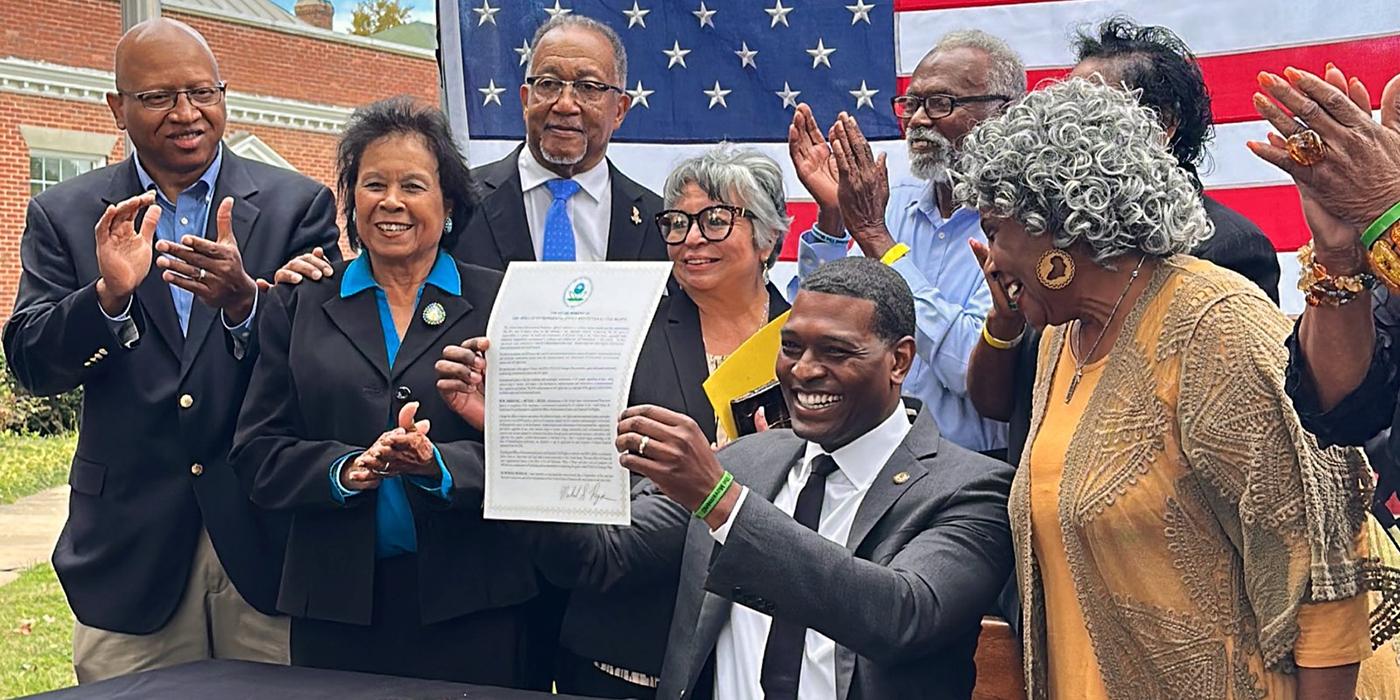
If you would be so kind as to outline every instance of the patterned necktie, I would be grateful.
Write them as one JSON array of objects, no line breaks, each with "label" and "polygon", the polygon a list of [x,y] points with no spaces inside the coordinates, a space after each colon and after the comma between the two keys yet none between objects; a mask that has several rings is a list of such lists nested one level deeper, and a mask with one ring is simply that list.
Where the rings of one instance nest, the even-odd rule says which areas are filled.
[{"label": "patterned necktie", "polygon": [[554,198],[546,215],[542,257],[543,261],[576,261],[574,231],[569,216],[567,204],[570,197],[579,191],[580,184],[570,179],[553,179],[545,183]]},{"label": "patterned necktie", "polygon": [[[760,682],[766,700],[796,700],[805,648],[806,627],[773,617],[767,640],[761,669]],[[817,532],[824,498],[824,491],[828,476],[837,470],[837,464],[829,454],[819,454],[811,459],[811,471],[798,497],[792,516],[798,523]]]}]

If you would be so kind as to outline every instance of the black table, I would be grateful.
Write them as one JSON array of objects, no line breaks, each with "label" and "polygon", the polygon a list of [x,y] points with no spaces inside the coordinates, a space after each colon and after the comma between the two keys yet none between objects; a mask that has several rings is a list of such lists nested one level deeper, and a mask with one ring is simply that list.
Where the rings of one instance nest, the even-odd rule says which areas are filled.
[{"label": "black table", "polygon": [[583,700],[578,696],[553,695],[537,692],[370,674],[273,665],[241,661],[207,660],[125,676],[33,696],[50,700],[84,700],[118,698],[152,700],[441,700],[453,699],[474,700]]}]

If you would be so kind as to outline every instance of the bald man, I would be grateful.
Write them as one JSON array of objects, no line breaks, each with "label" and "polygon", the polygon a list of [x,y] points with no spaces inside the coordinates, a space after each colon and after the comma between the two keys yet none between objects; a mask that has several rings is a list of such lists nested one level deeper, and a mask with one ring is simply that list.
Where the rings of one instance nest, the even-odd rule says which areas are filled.
[{"label": "bald man", "polygon": [[52,560],[76,618],[73,663],[80,683],[206,658],[234,658],[280,663],[288,661],[288,625],[274,610],[286,526],[255,511],[225,458],[252,364],[259,277],[270,279],[280,263],[318,246],[337,254],[333,196],[326,188],[298,174],[240,158],[222,145],[225,124],[224,81],[205,39],[184,23],[155,19],[134,27],[120,40],[115,55],[116,91],[106,97],[117,125],[129,134],[135,153],[124,161],[54,186],[30,201],[21,247],[23,270],[13,314],[4,329],[4,350],[19,384],[40,396],[85,389],[79,444],[71,466],[69,515]]}]

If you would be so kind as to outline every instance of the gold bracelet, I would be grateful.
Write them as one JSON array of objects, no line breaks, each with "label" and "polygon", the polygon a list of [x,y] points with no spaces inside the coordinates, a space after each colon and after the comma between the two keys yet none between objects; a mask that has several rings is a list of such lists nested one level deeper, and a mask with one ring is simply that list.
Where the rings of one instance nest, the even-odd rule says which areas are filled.
[{"label": "gold bracelet", "polygon": [[1400,293],[1400,220],[1391,225],[1368,249],[1367,256],[1373,274],[1393,292]]},{"label": "gold bracelet", "polygon": [[1310,241],[1297,251],[1301,269],[1298,289],[1304,293],[1306,301],[1310,306],[1343,306],[1356,299],[1361,293],[1374,287],[1378,278],[1367,269],[1352,275],[1335,276],[1330,274],[1324,266],[1315,260],[1313,243]]},{"label": "gold bracelet", "polygon": [[1017,347],[1023,339],[1025,334],[1024,326],[1019,334],[1011,340],[1004,340],[997,338],[991,334],[986,324],[984,323],[981,334],[985,343],[995,349],[1004,351]]}]

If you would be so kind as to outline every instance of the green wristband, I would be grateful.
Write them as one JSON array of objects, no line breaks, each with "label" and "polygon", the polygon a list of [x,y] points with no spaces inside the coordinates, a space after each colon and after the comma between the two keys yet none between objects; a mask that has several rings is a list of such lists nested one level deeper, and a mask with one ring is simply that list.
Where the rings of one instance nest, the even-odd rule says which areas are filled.
[{"label": "green wristband", "polygon": [[1400,203],[1397,203],[1371,224],[1363,233],[1362,240],[1364,247],[1369,250],[1384,233],[1400,220]]},{"label": "green wristband", "polygon": [[696,518],[703,519],[707,517],[714,509],[722,499],[733,483],[733,477],[731,473],[726,470],[714,488],[698,508],[692,513]]}]

